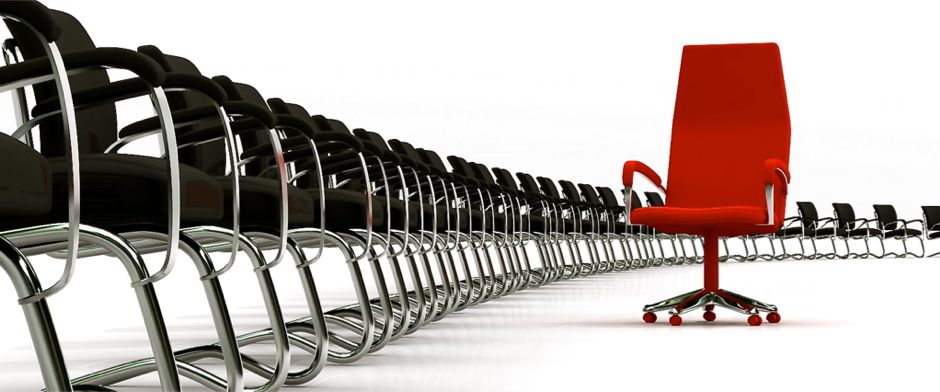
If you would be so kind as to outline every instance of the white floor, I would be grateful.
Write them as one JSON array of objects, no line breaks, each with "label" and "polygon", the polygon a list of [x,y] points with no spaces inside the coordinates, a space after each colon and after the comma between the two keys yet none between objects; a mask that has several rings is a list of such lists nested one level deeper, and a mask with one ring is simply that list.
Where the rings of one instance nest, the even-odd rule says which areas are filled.
[{"label": "white floor", "polygon": [[[853,390],[924,390],[935,388],[936,354],[940,349],[937,328],[940,318],[932,307],[940,272],[940,259],[897,259],[887,260],[757,262],[722,264],[721,271],[724,288],[779,305],[783,321],[778,325],[748,327],[742,315],[719,310],[717,322],[706,324],[697,313],[688,314],[682,327],[671,327],[662,319],[655,326],[641,323],[641,305],[701,286],[701,266],[689,266],[648,269],[584,278],[532,289],[457,313],[350,365],[329,365],[308,388],[320,391],[422,391],[668,390],[689,389],[734,391]],[[72,376],[148,354],[145,337],[127,283],[107,279],[122,271],[115,263],[93,261],[81,266],[74,286],[51,302]],[[0,390],[34,389],[40,382],[22,316],[13,303],[9,283],[4,281],[2,315],[0,350]],[[201,315],[199,284],[182,285],[167,281],[157,286],[174,343],[182,345],[212,340],[209,320]],[[265,326],[260,301],[249,302],[253,280],[246,266],[241,273],[249,279],[229,279],[226,288],[240,331]],[[276,278],[287,317],[301,316],[305,310],[299,286],[285,283],[295,272],[286,267]],[[325,303],[344,301],[333,296],[341,286],[342,262],[320,271]],[[156,384],[153,378],[142,378],[126,384],[129,388]]]}]

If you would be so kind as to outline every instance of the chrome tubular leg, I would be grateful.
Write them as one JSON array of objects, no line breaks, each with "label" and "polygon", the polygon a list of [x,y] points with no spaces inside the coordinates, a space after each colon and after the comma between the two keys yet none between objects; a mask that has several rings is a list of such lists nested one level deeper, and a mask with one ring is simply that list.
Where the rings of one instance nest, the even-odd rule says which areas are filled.
[{"label": "chrome tubular leg", "polygon": [[[20,304],[23,311],[46,390],[53,391],[71,391],[72,387],[46,299],[39,300]],[[4,238],[0,237],[0,265],[10,279],[16,291],[17,297],[21,299],[30,297],[42,291],[41,284],[26,256]]]},{"label": "chrome tubular leg", "polygon": [[[373,313],[373,321],[376,325],[373,331],[375,335],[369,352],[374,352],[380,350],[390,341],[394,326],[394,313],[392,309],[385,276],[379,259],[373,247],[379,244],[376,237],[370,244],[361,236],[365,233],[354,232],[349,234],[340,233],[341,237],[345,239],[351,245],[365,248],[368,253],[367,257],[373,276],[378,293],[379,307],[375,306],[374,302],[370,299],[370,307]],[[355,325],[362,321],[362,315],[357,311],[356,304],[328,311],[327,314],[334,317],[352,318]],[[365,327],[356,332],[365,333]]]},{"label": "chrome tubular leg", "polygon": [[[102,248],[109,254],[119,259],[129,275],[141,310],[153,354],[154,366],[158,373],[161,385],[164,390],[180,390],[179,371],[170,344],[152,281],[142,258],[129,242],[114,234],[90,226],[82,225],[78,231],[82,242]],[[64,247],[69,233],[68,224],[55,224],[3,233],[7,240],[27,254],[30,252],[30,246],[34,246],[33,250],[39,253],[59,250]],[[35,307],[23,308],[29,313],[38,312],[37,317],[42,317],[41,309]],[[84,378],[78,378],[76,384],[85,384]],[[107,379],[103,379],[99,384],[108,385]],[[47,358],[46,362],[54,361],[54,358]],[[54,372],[60,371],[53,367]]]}]

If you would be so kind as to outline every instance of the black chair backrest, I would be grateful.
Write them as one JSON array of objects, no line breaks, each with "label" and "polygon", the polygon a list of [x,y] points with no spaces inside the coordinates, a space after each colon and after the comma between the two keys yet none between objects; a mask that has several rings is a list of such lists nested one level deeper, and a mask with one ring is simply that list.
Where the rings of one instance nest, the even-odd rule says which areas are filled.
[{"label": "black chair backrest", "polygon": [[594,207],[602,207],[604,206],[598,195],[596,189],[591,185],[581,183],[583,184],[578,184],[578,187],[582,196],[587,203]]},{"label": "black chair backrest", "polygon": [[798,211],[801,221],[802,225],[805,230],[816,230],[815,223],[819,218],[818,212],[813,202],[797,202]]},{"label": "black chair backrest", "polygon": [[660,207],[665,205],[664,201],[661,196],[658,192],[649,191],[644,193],[647,200],[647,205],[651,207]]},{"label": "black chair backrest", "polygon": [[[179,152],[179,161],[214,175],[225,175],[226,157],[224,143],[205,143],[199,145],[182,148]],[[153,59],[158,63],[168,72],[203,76],[197,67],[190,61],[182,57],[164,54],[159,48],[151,45],[138,47],[138,51]],[[203,94],[187,90],[173,90],[165,92],[171,110],[175,111],[192,108],[211,105],[212,101]],[[210,127],[218,126],[219,119],[204,120],[195,124],[176,128],[175,132],[180,135]]]},{"label": "black chair backrest", "polygon": [[572,202],[576,203],[580,203],[582,200],[581,195],[578,189],[572,182],[565,180],[560,180],[559,184],[566,199]]},{"label": "black chair backrest", "polygon": [[608,187],[598,187],[597,189],[599,193],[604,205],[609,209],[624,209],[620,202],[616,195],[612,189]]},{"label": "black chair backrest", "polygon": [[473,179],[477,178],[472,167],[470,165],[466,160],[460,157],[454,156],[448,156],[447,159],[451,165],[453,172],[465,177]]},{"label": "black chair backrest", "polygon": [[475,171],[478,179],[482,182],[486,184],[494,185],[498,185],[489,169],[485,165],[478,163],[471,163],[471,165]]},{"label": "black chair backrest", "polygon": [[533,194],[542,195],[542,193],[537,183],[533,177],[529,174],[521,172],[517,172],[516,177],[518,178],[523,190],[527,193]]},{"label": "black chair backrest", "polygon": [[[232,80],[224,76],[217,76],[212,79],[221,86],[225,91],[230,100],[236,100],[246,102],[267,109],[267,102],[259,92],[253,87],[246,84],[233,82]],[[259,125],[256,129],[243,131],[239,133],[238,137],[243,148],[247,149],[259,146],[270,145],[269,130]],[[270,166],[270,162],[263,160],[256,162],[252,162],[245,166],[247,175],[259,175]]]},{"label": "black chair backrest", "polygon": [[[76,116],[79,153],[101,153],[117,140],[117,119],[114,104],[104,104],[78,110]],[[92,49],[96,47],[90,36],[78,20],[69,14],[56,10],[49,10],[50,14],[60,31],[56,44],[63,55],[75,51]],[[48,157],[62,156],[65,152],[61,120],[59,116],[53,116],[40,124],[39,131],[42,154]],[[23,56],[27,60],[46,56],[45,43],[22,24],[9,22],[8,27]],[[110,80],[105,70],[92,70],[68,76],[72,92],[109,84]],[[58,97],[54,82],[46,82],[32,86],[37,103]]]},{"label": "black chair backrest", "polygon": [[[640,199],[638,195],[635,191],[631,191],[631,211],[638,208],[642,207]],[[621,194],[624,194],[625,190],[621,190]]]},{"label": "black chair backrest", "polygon": [[417,148],[416,150],[421,157],[424,163],[430,167],[434,168],[434,169],[444,173],[448,173],[448,170],[442,159],[440,157],[436,152],[422,148]]},{"label": "black chair backrest", "polygon": [[555,185],[554,181],[548,178],[544,177],[536,177],[539,184],[543,194],[553,199],[557,200],[561,200],[562,198]]},{"label": "black chair backrest", "polygon": [[642,207],[640,199],[638,195],[635,191],[631,191],[631,211],[638,208]]},{"label": "black chair backrest", "polygon": [[832,203],[834,210],[834,216],[838,222],[839,226],[838,227],[845,230],[851,230],[855,228],[855,224],[856,216],[853,207],[847,203]]},{"label": "black chair backrest", "polygon": [[895,230],[898,228],[897,219],[897,214],[895,209],[892,205],[882,204],[873,205],[875,216],[879,224],[879,228],[882,230]]},{"label": "black chair backrest", "polygon": [[505,188],[515,192],[519,192],[519,188],[511,173],[508,170],[500,168],[493,168],[492,171],[494,174],[498,183]]},{"label": "black chair backrest", "polygon": [[921,206],[925,221],[925,230],[930,231],[940,230],[940,206]]}]

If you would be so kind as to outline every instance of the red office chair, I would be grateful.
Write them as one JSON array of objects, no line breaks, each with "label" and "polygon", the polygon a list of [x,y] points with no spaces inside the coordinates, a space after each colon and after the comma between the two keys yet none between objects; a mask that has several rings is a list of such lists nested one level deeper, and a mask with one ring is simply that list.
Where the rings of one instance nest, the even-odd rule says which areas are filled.
[{"label": "red office chair", "polygon": [[[641,162],[629,161],[624,164],[623,179],[627,195],[632,192],[634,172],[644,176],[666,194],[665,206],[634,209],[626,223],[647,225],[667,233],[700,235],[704,237],[704,289],[694,291],[644,307],[644,319],[648,324],[657,321],[655,312],[670,309],[670,325],[682,324],[681,314],[703,307],[705,320],[713,322],[715,305],[749,315],[749,325],[761,325],[760,311],[767,312],[767,322],[774,323],[781,321],[776,307],[718,288],[718,237],[774,233],[781,227],[784,219],[786,191],[789,180],[788,164],[790,137],[790,125],[785,87],[778,46],[773,43],[757,44],[705,45],[684,46],[674,114],[667,191],[657,173]],[[631,200],[624,201],[629,212]]]}]

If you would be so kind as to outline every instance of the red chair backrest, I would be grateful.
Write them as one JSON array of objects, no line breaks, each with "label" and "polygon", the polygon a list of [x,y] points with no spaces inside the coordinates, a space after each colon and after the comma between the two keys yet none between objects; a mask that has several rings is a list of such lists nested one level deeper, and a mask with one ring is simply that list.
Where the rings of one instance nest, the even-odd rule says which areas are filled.
[{"label": "red chair backrest", "polygon": [[[749,206],[766,207],[763,167],[765,159],[776,158],[788,164],[790,139],[790,122],[783,74],[778,46],[773,43],[756,44],[698,45],[684,46],[674,114],[666,199],[667,206],[700,208],[730,206]],[[776,221],[783,221],[785,193],[781,187],[775,187]]]}]

